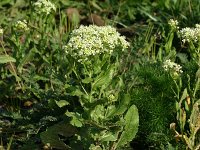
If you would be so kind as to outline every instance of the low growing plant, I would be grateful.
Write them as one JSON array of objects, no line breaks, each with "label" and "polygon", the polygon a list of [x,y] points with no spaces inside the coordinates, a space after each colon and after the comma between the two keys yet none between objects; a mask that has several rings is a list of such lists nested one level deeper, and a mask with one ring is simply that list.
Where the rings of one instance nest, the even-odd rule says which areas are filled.
[{"label": "low growing plant", "polygon": [[[66,82],[65,87],[67,91],[76,103],[72,110],[68,110],[65,114],[71,118],[70,124],[78,128],[78,131],[73,140],[71,140],[69,145],[75,146],[77,148],[82,148],[94,150],[95,149],[108,149],[113,150],[121,147],[125,147],[136,135],[139,122],[139,118],[137,109],[135,105],[130,105],[131,96],[127,93],[123,93],[124,85],[121,75],[118,73],[121,54],[128,48],[129,44],[113,27],[109,26],[100,27],[92,25],[90,26],[80,26],[79,28],[72,31],[70,38],[66,46],[64,47],[67,54],[67,58],[72,65],[70,67],[70,71],[65,74]],[[46,143],[50,143],[43,137],[42,140]],[[78,145],[74,143],[80,143]]]},{"label": "low growing plant", "polygon": [[199,119],[200,115],[199,110],[200,110],[199,105],[199,94],[197,94],[197,91],[199,91],[199,82],[200,84],[199,75],[199,71],[197,71],[195,81],[194,79],[195,84],[192,83],[188,74],[187,76],[188,80],[187,81],[187,86],[182,92],[181,89],[183,88],[181,78],[177,84],[176,97],[180,100],[176,102],[177,118],[178,124],[177,126],[174,122],[170,125],[171,129],[176,133],[175,137],[178,142],[180,139],[184,141],[186,146],[190,149],[193,150],[197,150],[200,148],[199,133],[200,126]]}]

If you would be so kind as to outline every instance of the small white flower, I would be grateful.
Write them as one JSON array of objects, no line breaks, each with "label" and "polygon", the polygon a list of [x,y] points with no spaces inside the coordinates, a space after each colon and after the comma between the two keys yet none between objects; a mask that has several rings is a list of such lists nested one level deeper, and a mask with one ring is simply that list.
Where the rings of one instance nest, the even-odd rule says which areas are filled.
[{"label": "small white flower", "polygon": [[179,33],[182,39],[183,43],[188,42],[192,42],[196,43],[196,42],[200,41],[200,25],[198,24],[196,24],[195,28],[191,28],[187,27],[180,30]]},{"label": "small white flower", "polygon": [[48,0],[39,0],[35,3],[34,4],[35,8],[38,13],[46,13],[47,15],[50,14],[51,11],[56,11],[56,9],[55,5]]},{"label": "small white flower", "polygon": [[177,20],[171,19],[168,21],[168,23],[172,28],[176,29],[177,28],[178,29],[179,28],[178,25],[179,24]]},{"label": "small white flower", "polygon": [[27,21],[26,20],[20,21],[20,20],[16,22],[14,26],[17,30],[19,30],[28,31],[29,29],[27,25]]},{"label": "small white flower", "polygon": [[71,56],[79,60],[77,61],[80,62],[88,60],[88,57],[104,53],[112,54],[115,50],[120,49],[118,50],[124,51],[127,47],[128,49],[129,44],[125,39],[125,37],[121,36],[120,35],[116,30],[116,29],[110,26],[102,26],[100,27],[95,25],[92,25],[88,26],[81,26],[77,29],[73,30],[71,34],[71,37],[68,43],[65,47],[67,53],[70,53]]},{"label": "small white flower", "polygon": [[167,60],[163,63],[163,67],[165,71],[170,71],[174,74],[179,74],[183,72],[182,70],[182,66],[181,66],[176,63],[170,61],[172,60],[169,59]]}]

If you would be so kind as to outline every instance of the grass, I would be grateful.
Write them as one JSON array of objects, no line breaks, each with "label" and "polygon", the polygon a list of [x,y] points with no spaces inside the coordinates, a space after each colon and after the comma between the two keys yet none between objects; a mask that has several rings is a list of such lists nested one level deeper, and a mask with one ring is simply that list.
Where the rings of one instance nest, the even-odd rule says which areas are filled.
[{"label": "grass", "polygon": [[[191,118],[199,131],[199,123],[195,124],[199,113],[198,105],[199,93],[199,54],[199,43],[183,42],[178,30],[187,27],[193,27],[200,22],[200,4],[199,0],[155,1],[145,0],[132,2],[131,0],[119,1],[112,0],[68,1],[61,0],[52,2],[56,5],[56,10],[52,9],[49,15],[35,10],[34,2],[23,0],[2,0],[0,4],[1,15],[0,26],[3,30],[0,39],[1,44],[0,49],[0,125],[1,149],[94,149],[173,149],[197,149],[199,141],[199,132],[194,134],[191,123],[188,122]],[[89,24],[98,25],[109,25],[115,28],[130,43],[130,47],[122,53],[118,51],[112,55],[98,55],[86,63],[78,63],[74,57],[67,54],[64,48],[70,40],[72,31],[80,26]],[[182,66],[183,73],[179,75],[174,74],[173,70],[166,72],[163,67],[163,62],[169,59]],[[170,28],[168,22],[171,18],[179,21],[179,29]],[[16,26],[18,20],[28,22],[22,27]],[[175,129],[170,129],[170,123],[175,123]],[[187,88],[187,95],[182,94]],[[186,136],[191,139],[189,143]],[[189,97],[191,101],[188,103]]]}]

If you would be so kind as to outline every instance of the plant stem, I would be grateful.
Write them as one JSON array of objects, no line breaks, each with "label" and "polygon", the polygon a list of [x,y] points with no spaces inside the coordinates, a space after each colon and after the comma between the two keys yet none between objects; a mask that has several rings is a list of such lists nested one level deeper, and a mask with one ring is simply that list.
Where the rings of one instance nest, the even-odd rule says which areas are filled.
[{"label": "plant stem", "polygon": [[[12,70],[14,73],[14,75],[18,84],[20,88],[21,89],[22,89],[22,85],[20,83],[17,78],[17,74],[15,69],[12,63],[13,62],[9,62],[10,65]],[[4,51],[5,55],[9,56],[7,53],[3,44],[1,40],[0,42],[2,47]]]},{"label": "plant stem", "polygon": [[[81,82],[79,82],[82,88],[86,95],[89,95],[87,91],[85,89]],[[78,79],[81,80],[80,76],[78,76],[78,75],[74,69],[72,69]]]}]

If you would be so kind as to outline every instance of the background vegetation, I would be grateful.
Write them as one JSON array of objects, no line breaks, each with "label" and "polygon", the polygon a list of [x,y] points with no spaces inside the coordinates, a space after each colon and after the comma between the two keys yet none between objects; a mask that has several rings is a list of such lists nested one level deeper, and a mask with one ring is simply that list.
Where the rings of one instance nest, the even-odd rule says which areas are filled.
[{"label": "background vegetation", "polygon": [[[35,1],[21,0],[0,0],[0,26],[3,30],[0,41],[0,138],[0,149],[18,149],[22,150],[37,149],[90,149],[94,150],[107,149],[113,150],[118,149],[167,149],[171,150],[185,149],[198,150],[200,146],[200,121],[199,102],[200,74],[199,65],[200,35],[197,36],[197,42],[193,41],[183,42],[180,33],[181,29],[187,27],[195,28],[195,24],[200,23],[200,0],[119,0],[52,0],[56,7],[56,11],[52,11],[50,14],[38,13],[34,6]],[[90,25],[91,23],[98,26],[111,25],[130,43],[130,47],[124,52],[119,52],[112,56],[103,55],[91,60],[91,64],[79,64],[71,57],[67,55],[64,48],[70,39],[71,32],[81,25]],[[177,75],[163,68],[163,63],[168,59],[181,65],[183,73]],[[17,28],[15,23],[19,21],[27,20],[27,30]],[[169,19],[177,20],[179,29],[169,24]]]}]

